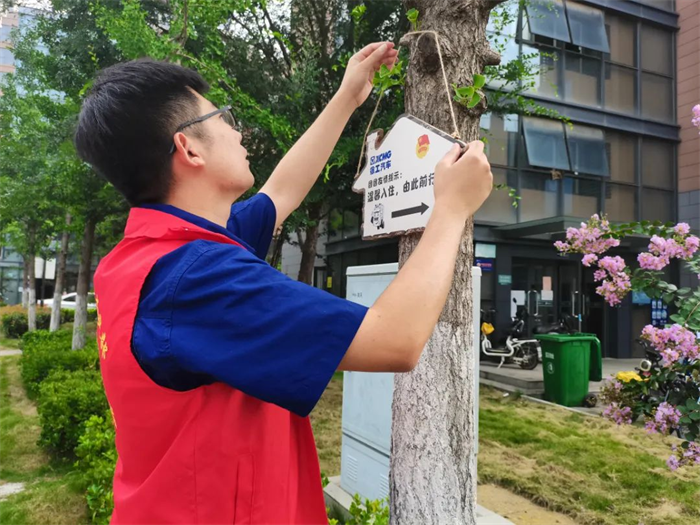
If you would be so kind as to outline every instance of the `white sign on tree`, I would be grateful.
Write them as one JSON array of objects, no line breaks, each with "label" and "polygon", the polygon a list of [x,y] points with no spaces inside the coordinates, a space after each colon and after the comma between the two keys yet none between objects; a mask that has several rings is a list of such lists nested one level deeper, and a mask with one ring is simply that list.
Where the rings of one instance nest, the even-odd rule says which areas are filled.
[{"label": "white sign on tree", "polygon": [[375,130],[368,135],[366,147],[366,164],[353,184],[353,191],[364,194],[363,219],[363,239],[400,235],[424,229],[434,206],[434,173],[436,165],[455,143],[464,143],[411,115],[405,114],[399,117],[384,137],[383,130]]}]

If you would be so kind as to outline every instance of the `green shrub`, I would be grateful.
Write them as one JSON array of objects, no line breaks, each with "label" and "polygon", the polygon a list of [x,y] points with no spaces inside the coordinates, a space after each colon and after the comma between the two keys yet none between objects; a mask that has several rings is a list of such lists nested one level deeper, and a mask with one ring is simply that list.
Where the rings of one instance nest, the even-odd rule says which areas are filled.
[{"label": "green shrub", "polygon": [[108,411],[104,416],[93,415],[86,423],[84,431],[75,450],[78,460],[75,465],[81,473],[81,478],[86,491],[88,507],[91,514],[92,522],[98,524],[108,524],[113,508],[113,478],[117,457],[115,445],[115,431],[112,421],[111,415]]},{"label": "green shrub", "polygon": [[[4,307],[0,316],[0,321],[2,325],[3,332],[7,338],[19,338],[28,332],[28,317],[25,309],[20,305],[10,307]],[[47,308],[42,308],[37,305],[36,314],[36,323],[37,329],[44,330],[49,329],[50,325],[51,310]]]},{"label": "green shrub", "polygon": [[55,332],[39,331],[24,334],[21,345],[23,350],[21,361],[21,376],[29,399],[35,399],[39,393],[41,384],[52,371],[63,370],[69,371],[82,370],[97,370],[99,366],[99,356],[95,341],[88,341],[84,350],[71,351],[72,333],[68,330],[60,330]]},{"label": "green shrub", "polygon": [[88,322],[92,322],[96,321],[97,317],[97,310],[95,309],[88,309],[87,312],[87,320]]},{"label": "green shrub", "polygon": [[79,438],[85,430],[85,425],[91,416],[105,414],[108,409],[108,405],[99,372],[95,370],[78,370],[74,371],[58,370],[51,373],[41,384],[38,405],[41,429],[39,444],[47,449],[57,459],[73,458]]},{"label": "green shrub", "polygon": [[2,315],[1,321],[2,323],[2,329],[5,337],[14,339],[22,336],[28,329],[28,322],[26,314],[17,312],[18,313],[10,313]]},{"label": "green shrub", "polygon": [[62,308],[61,311],[61,324],[72,322],[74,321],[75,311],[71,309],[66,309]]}]

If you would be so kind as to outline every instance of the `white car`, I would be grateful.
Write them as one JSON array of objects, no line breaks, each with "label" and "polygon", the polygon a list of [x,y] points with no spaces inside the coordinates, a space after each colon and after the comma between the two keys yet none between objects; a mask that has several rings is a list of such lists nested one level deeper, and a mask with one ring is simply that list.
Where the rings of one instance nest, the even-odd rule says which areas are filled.
[{"label": "white car", "polygon": [[[62,296],[61,304],[61,308],[64,309],[74,310],[76,306],[77,293],[69,293]],[[88,293],[88,304],[87,306],[88,310],[92,309],[96,309],[95,298],[95,293]],[[48,299],[44,300],[45,307],[51,308],[53,303],[53,299]]]}]

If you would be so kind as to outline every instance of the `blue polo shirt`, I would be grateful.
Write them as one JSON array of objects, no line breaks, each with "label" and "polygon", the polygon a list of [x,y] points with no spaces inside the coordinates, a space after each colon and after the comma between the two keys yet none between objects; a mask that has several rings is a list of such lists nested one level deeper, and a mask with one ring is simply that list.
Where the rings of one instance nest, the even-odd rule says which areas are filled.
[{"label": "blue polo shirt", "polygon": [[132,351],[145,373],[160,386],[179,391],[185,391],[216,382],[223,382],[247,394],[305,416],[313,409],[347,350],[364,318],[367,308],[289,278],[267,264],[264,260],[271,242],[276,216],[274,204],[267,195],[260,193],[250,199],[233,205],[226,228],[170,205],[148,205],[143,207],[172,214],[199,227],[227,236],[245,247],[202,240],[193,241],[167,254],[156,262],[143,286],[132,337]]}]

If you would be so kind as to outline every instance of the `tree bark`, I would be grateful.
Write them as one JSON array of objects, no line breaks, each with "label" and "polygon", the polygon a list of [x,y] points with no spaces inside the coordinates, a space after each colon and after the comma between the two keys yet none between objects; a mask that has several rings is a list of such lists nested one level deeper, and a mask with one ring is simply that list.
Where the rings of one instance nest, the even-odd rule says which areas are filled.
[{"label": "tree bark", "polygon": [[94,218],[87,218],[85,224],[82,244],[78,278],[72,344],[72,349],[75,350],[84,348],[86,343],[87,307],[87,296],[89,289],[91,278],[91,263],[94,241],[96,222]]},{"label": "tree bark", "polygon": [[68,227],[71,222],[71,215],[66,213],[66,228],[63,233],[61,239],[61,245],[57,263],[55,284],[52,307],[50,326],[50,331],[55,331],[59,329],[61,320],[61,304],[63,292],[65,274],[69,241]]},{"label": "tree bark", "polygon": [[[470,217],[466,224],[456,264],[454,280],[444,310],[416,368],[411,373],[395,375],[393,405],[390,475],[390,505],[392,525],[456,523],[474,525],[476,518],[476,482],[474,401],[472,392],[474,355],[473,340],[471,277],[473,253],[473,221]],[[485,32],[490,7],[485,0],[455,2],[450,0],[406,0],[404,6],[419,9],[421,29],[439,32],[443,60],[448,82],[461,86],[470,85],[473,74],[482,72],[488,48]],[[409,47],[411,55],[406,82],[405,97],[406,111],[447,132],[452,132],[454,128],[450,114],[445,87],[434,37],[426,34],[405,36],[401,43]],[[482,104],[471,110],[455,104],[454,109],[462,140],[476,140],[479,135],[479,117],[483,110]],[[399,264],[403,265],[418,244],[420,233],[402,237],[399,246]]]},{"label": "tree bark", "polygon": [[281,226],[277,233],[273,238],[273,243],[271,253],[269,259],[269,263],[273,268],[278,269],[281,262],[283,246],[285,242],[286,237],[285,233],[284,226]]},{"label": "tree bark", "polygon": [[35,255],[30,254],[29,259],[29,267],[28,286],[29,290],[28,297],[28,330],[32,331],[36,330],[36,315],[37,311],[36,296],[36,286],[35,263]]},{"label": "tree bark", "polygon": [[311,285],[313,282],[313,276],[317,251],[317,244],[319,236],[319,224],[317,220],[314,225],[309,225],[305,230],[305,235],[303,243],[300,236],[300,247],[302,254],[298,276],[298,281]]},{"label": "tree bark", "polygon": [[23,271],[23,276],[22,283],[23,281],[22,296],[22,304],[21,302],[23,308],[28,308],[29,298],[29,256],[24,256],[23,261],[24,266]]}]

